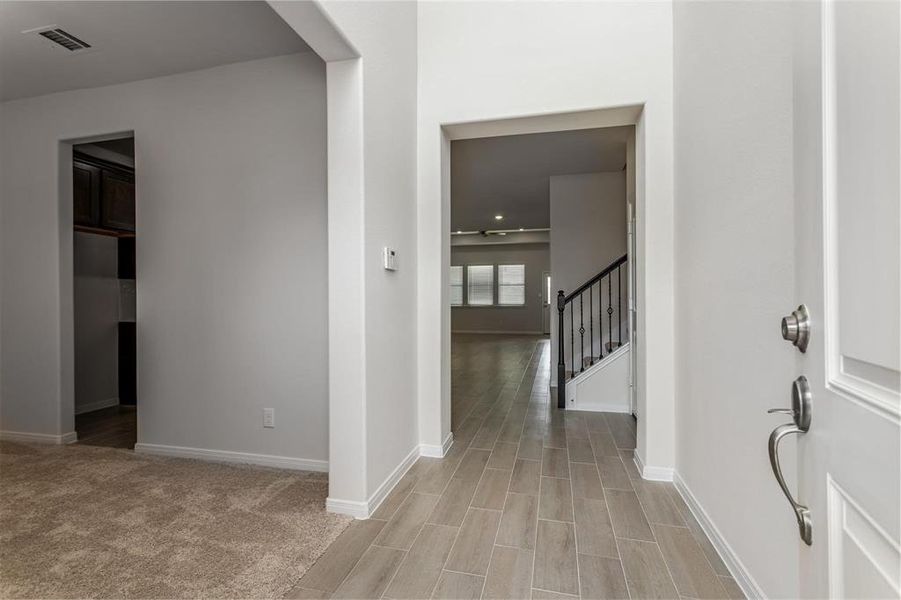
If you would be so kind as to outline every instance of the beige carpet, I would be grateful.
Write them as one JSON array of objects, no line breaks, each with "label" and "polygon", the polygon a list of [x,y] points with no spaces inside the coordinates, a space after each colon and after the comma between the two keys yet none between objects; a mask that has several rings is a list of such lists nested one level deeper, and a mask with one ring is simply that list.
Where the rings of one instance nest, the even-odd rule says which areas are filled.
[{"label": "beige carpet", "polygon": [[283,596],[349,523],[351,519],[327,513],[324,508],[328,484],[327,475],[226,465],[182,459],[151,457],[125,450],[83,446],[43,446],[1,442],[0,447],[0,595],[4,598],[268,598]]}]

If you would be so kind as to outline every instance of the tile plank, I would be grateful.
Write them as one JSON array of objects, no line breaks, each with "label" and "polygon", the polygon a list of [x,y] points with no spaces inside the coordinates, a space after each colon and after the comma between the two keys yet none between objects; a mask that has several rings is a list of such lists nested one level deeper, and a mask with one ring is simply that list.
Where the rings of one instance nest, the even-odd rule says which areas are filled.
[{"label": "tile plank", "polygon": [[508,493],[500,523],[496,543],[507,546],[532,549],[534,545],[535,533],[537,525],[538,501],[538,496]]},{"label": "tile plank", "polygon": [[547,477],[542,477],[540,487],[539,518],[558,521],[573,521],[573,502],[570,481],[566,479],[562,479]]},{"label": "tile plank", "polygon": [[624,538],[634,540],[655,541],[653,534],[639,503],[636,494],[630,491],[610,490],[605,490],[606,497],[614,532],[617,538]]},{"label": "tile plank", "polygon": [[398,570],[385,593],[385,597],[395,599],[415,599],[429,597],[441,574],[443,566],[449,554],[458,532],[458,528],[439,525],[426,524],[407,553]]},{"label": "tile plank", "polygon": [[512,471],[489,468],[486,468],[480,481],[472,501],[472,507],[499,510],[503,510],[508,489],[510,485]]},{"label": "tile plank", "polygon": [[355,521],[331,544],[320,558],[303,576],[298,583],[298,587],[333,592],[342,582],[386,524],[383,520],[368,519],[370,520]]},{"label": "tile plank", "polygon": [[465,518],[445,568],[454,571],[479,575],[486,575],[488,568],[488,564],[501,517],[501,512],[478,509],[470,509]]},{"label": "tile plank", "polygon": [[579,595],[579,586],[576,563],[577,559],[574,530],[572,524],[540,520],[538,524],[533,581],[532,585],[536,588],[573,595]]},{"label": "tile plank", "polygon": [[618,559],[619,555],[607,506],[605,501],[585,498],[575,498],[574,503],[576,536],[580,553],[590,555]]},{"label": "tile plank", "polygon": [[726,594],[720,580],[715,573],[688,528],[655,525],[653,529],[658,541],[659,546],[677,589],[681,595],[699,599],[712,599],[723,598]]},{"label": "tile plank", "polygon": [[618,542],[628,587],[633,598],[673,599],[679,597],[659,548],[656,543],[620,539]]},{"label": "tile plank", "polygon": [[409,549],[424,524],[440,498],[433,495],[422,494],[414,492],[403,503],[392,518],[379,534],[373,543],[378,545],[405,550]]},{"label": "tile plank", "polygon": [[533,554],[532,550],[495,546],[488,573],[482,599],[498,599],[525,598],[529,597],[533,562]]},{"label": "tile plank", "polygon": [[381,596],[401,562],[405,554],[402,550],[373,545],[366,552],[344,581],[332,595],[332,599],[346,599],[377,598]]},{"label": "tile plank", "polygon": [[630,597],[627,589],[622,565],[619,559],[608,558],[579,554],[578,558],[580,571],[581,595],[582,599],[625,599]]}]

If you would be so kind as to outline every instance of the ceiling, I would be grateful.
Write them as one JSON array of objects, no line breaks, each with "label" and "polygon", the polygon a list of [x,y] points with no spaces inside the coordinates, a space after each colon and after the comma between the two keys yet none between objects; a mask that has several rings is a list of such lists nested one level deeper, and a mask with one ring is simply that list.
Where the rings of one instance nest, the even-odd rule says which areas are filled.
[{"label": "ceiling", "polygon": [[[264,1],[101,1],[39,2],[2,0],[0,4],[0,100],[23,98],[68,90],[101,86],[162,76],[232,63],[311,50],[297,35]],[[49,25],[60,28],[92,46],[89,50],[73,54],[35,33],[25,34],[20,32]]]},{"label": "ceiling", "polygon": [[[549,195],[549,176],[623,170],[625,164],[626,142],[633,126],[605,128],[461,140],[451,142],[451,230],[476,231],[490,229],[548,228],[550,224]],[[505,215],[502,221],[495,220],[496,213]]]}]

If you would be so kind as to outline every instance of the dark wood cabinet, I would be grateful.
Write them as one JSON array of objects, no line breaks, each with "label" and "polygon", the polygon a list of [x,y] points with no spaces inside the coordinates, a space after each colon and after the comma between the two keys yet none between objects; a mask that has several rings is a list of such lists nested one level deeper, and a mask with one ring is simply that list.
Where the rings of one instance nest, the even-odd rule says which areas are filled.
[{"label": "dark wood cabinet", "polygon": [[100,208],[101,170],[97,167],[76,161],[73,166],[73,195],[74,199],[73,216],[75,225],[92,226],[98,226],[100,219]]},{"label": "dark wood cabinet", "polygon": [[76,154],[73,159],[73,210],[74,224],[81,227],[108,231],[113,234],[135,232],[135,183],[134,172],[125,167],[83,155]]},{"label": "dark wood cabinet", "polygon": [[101,227],[135,232],[135,188],[133,175],[126,173],[104,170],[102,174],[101,199]]}]

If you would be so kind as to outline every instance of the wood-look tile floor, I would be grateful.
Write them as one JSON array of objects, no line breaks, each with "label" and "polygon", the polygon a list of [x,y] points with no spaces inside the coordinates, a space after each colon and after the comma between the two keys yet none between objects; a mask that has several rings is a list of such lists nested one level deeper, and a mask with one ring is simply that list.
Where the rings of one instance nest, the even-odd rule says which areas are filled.
[{"label": "wood-look tile floor", "polygon": [[741,592],[672,484],[642,481],[632,460],[636,432],[634,419],[630,415],[557,410],[549,394],[550,342],[538,336],[454,336],[452,357],[454,445],[444,459],[419,459],[369,520],[354,522],[304,576],[287,598],[390,598],[394,599],[495,598],[743,598]]},{"label": "wood-look tile floor", "polygon": [[136,443],[137,423],[136,406],[119,405],[75,416],[75,426],[79,444],[86,445],[133,449]]}]

